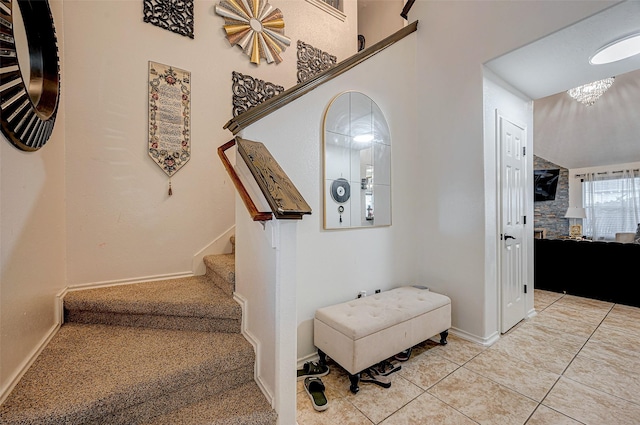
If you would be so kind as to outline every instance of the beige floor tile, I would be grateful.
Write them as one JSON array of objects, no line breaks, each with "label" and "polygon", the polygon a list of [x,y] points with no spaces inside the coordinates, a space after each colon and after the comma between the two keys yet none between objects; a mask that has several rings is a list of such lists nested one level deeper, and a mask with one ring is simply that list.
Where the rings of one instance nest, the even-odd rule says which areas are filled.
[{"label": "beige floor tile", "polygon": [[541,325],[532,321],[524,321],[519,327],[508,335],[516,335],[530,339],[533,344],[541,344],[550,345],[566,351],[576,353],[581,349],[588,339],[586,336],[578,336],[556,329]]},{"label": "beige floor tile", "polygon": [[[348,373],[329,359],[330,374],[322,378],[331,407],[325,412],[315,412],[301,381],[297,383],[298,425],[370,425],[381,423],[385,425],[469,425],[473,424],[538,425],[639,425],[640,411],[640,317],[640,308],[608,303],[544,291],[535,290],[537,317],[520,322],[489,349],[450,334],[447,346],[439,346],[438,341],[428,340],[415,346],[410,361],[399,363],[403,369],[392,375],[393,387],[386,389],[370,384],[360,384],[361,392],[355,395],[350,392]],[[551,387],[541,404],[535,402]],[[559,374],[565,374],[553,384]]]},{"label": "beige floor tile", "polygon": [[580,352],[580,355],[590,358],[594,360],[624,369],[630,371],[640,371],[640,351],[636,350],[627,350],[609,342],[592,341],[590,340]]},{"label": "beige floor tile", "polygon": [[581,423],[566,416],[547,407],[543,405],[540,405],[526,423],[526,425],[581,425]]},{"label": "beige floor tile", "polygon": [[343,398],[335,400],[329,399],[329,406],[327,410],[320,412],[315,411],[313,407],[310,399],[306,393],[298,393],[297,398],[297,411],[296,415],[297,425],[372,425],[372,422],[350,403]]},{"label": "beige floor tile", "polygon": [[605,319],[603,324],[612,327],[622,329],[637,336],[640,336],[640,308],[627,306],[619,304],[616,304]]},{"label": "beige floor tile", "polygon": [[607,309],[582,306],[583,307],[578,306],[574,303],[564,302],[565,298],[564,296],[563,298],[547,308],[539,316],[547,316],[551,315],[555,320],[559,320],[563,323],[570,323],[575,322],[589,324],[594,329],[603,321],[610,309],[611,308],[605,308]]},{"label": "beige floor tile", "polygon": [[490,348],[496,350],[514,358],[530,364],[538,368],[557,374],[562,374],[571,361],[575,356],[576,352],[563,350],[550,343],[540,343],[523,335],[513,334],[501,339]]},{"label": "beige floor tile", "polygon": [[507,388],[462,367],[457,370],[427,391],[445,403],[472,419],[484,425],[523,425],[538,405],[532,400]]},{"label": "beige floor tile", "polygon": [[418,387],[395,373],[390,376],[392,380],[392,385],[388,388],[383,388],[375,384],[369,383],[360,383],[360,391],[356,394],[350,394],[345,399],[351,403],[375,424],[379,423],[394,412],[424,392]]},{"label": "beige floor tile", "polygon": [[547,307],[552,304],[563,296],[564,294],[557,293],[549,291],[535,289],[534,292],[534,308],[538,311],[544,310]]},{"label": "beige floor tile", "polygon": [[591,388],[569,379],[562,377],[542,403],[546,406],[587,425],[601,425],[605,424],[626,425],[637,425],[640,417],[640,406]]},{"label": "beige floor tile", "polygon": [[437,354],[459,365],[462,365],[486,349],[486,348],[479,344],[465,340],[455,335],[449,334],[447,345],[439,345],[435,346],[429,350],[430,353]]},{"label": "beige floor tile", "polygon": [[606,319],[601,326],[600,325],[589,340],[592,342],[597,342],[605,344],[610,344],[624,350],[631,351],[637,351],[640,344],[640,336],[618,327],[610,327]]},{"label": "beige floor tile", "polygon": [[497,350],[488,349],[464,365],[464,367],[502,385],[537,401],[541,401],[560,377],[560,375],[542,369],[507,355]]},{"label": "beige floor tile", "polygon": [[567,307],[584,311],[589,310],[605,315],[614,307],[614,303],[598,300],[574,296],[572,295],[565,295],[554,304],[554,307]]},{"label": "beige floor tile", "polygon": [[[573,311],[566,311],[554,309],[554,306],[550,306],[538,315],[530,319],[533,323],[538,324],[567,333],[583,337],[588,338],[598,326],[599,322],[586,319]],[[567,308],[566,310],[571,310]]]},{"label": "beige floor tile", "polygon": [[412,358],[410,362],[402,363],[402,369],[397,372],[398,374],[424,390],[432,386],[455,370],[460,366],[431,351],[429,351]]},{"label": "beige floor tile", "polygon": [[640,373],[628,369],[596,361],[579,354],[574,360],[564,374],[565,377],[574,380],[590,387],[625,400],[640,404]]},{"label": "beige floor tile", "polygon": [[614,315],[618,315],[627,317],[631,319],[640,320],[640,307],[636,307],[620,304],[616,304],[613,308],[610,314]]},{"label": "beige floor tile", "polygon": [[383,421],[380,425],[424,425],[428,424],[441,425],[474,425],[478,423],[468,418],[461,413],[447,405],[428,393],[424,393],[403,407],[398,411]]}]

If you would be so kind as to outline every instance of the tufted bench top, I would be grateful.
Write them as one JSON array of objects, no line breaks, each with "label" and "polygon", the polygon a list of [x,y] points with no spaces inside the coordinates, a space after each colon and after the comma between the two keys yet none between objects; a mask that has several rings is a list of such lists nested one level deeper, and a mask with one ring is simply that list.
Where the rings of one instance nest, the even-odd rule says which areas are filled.
[{"label": "tufted bench top", "polygon": [[450,297],[432,292],[427,289],[422,289],[411,286],[404,286],[387,291],[335,305],[317,309],[314,317],[354,341],[434,310],[451,303]]}]

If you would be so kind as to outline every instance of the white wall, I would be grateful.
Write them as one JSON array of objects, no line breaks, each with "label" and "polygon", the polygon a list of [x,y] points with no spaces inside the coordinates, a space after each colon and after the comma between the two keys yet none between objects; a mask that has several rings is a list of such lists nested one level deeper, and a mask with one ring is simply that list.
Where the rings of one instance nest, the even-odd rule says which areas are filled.
[{"label": "white wall", "polygon": [[[254,124],[242,132],[242,137],[263,142],[296,186],[312,209],[312,215],[306,216],[297,225],[297,276],[298,358],[314,355],[312,327],[313,316],[317,308],[355,298],[361,289],[371,293],[376,289],[386,290],[403,284],[417,284],[413,271],[417,256],[413,234],[422,212],[416,210],[414,172],[421,166],[415,155],[414,105],[415,35],[411,35],[352,70],[332,80]],[[329,230],[323,230],[322,138],[321,133],[324,113],[333,97],[347,90],[361,91],[376,102],[386,117],[391,132],[393,225],[389,227]],[[403,78],[396,78],[398,69],[403,69]],[[238,248],[237,256],[243,255]]]},{"label": "white wall", "polygon": [[416,247],[420,253],[415,275],[435,290],[452,297],[453,326],[482,341],[494,334],[496,293],[487,268],[496,268],[496,254],[486,241],[496,237],[485,233],[495,225],[496,217],[487,215],[495,196],[484,180],[494,174],[484,167],[486,144],[494,145],[494,140],[483,140],[483,63],[576,21],[604,6],[590,2],[517,2],[483,1],[471,2],[417,1],[409,13],[409,21],[419,20],[417,63],[419,85],[415,87],[415,97],[419,99],[417,115],[420,125],[415,146],[421,158],[423,173],[414,195],[420,200],[421,220],[415,229]]},{"label": "white wall", "polygon": [[406,24],[405,19],[400,16],[406,1],[400,0],[387,0],[383,1],[377,0],[358,0],[358,34],[365,35],[365,47],[369,47],[379,41],[399,30]]},{"label": "white wall", "polygon": [[62,77],[61,98],[54,130],[49,140],[40,150],[33,152],[19,151],[0,134],[0,259],[0,401],[14,383],[15,379],[36,353],[38,348],[56,329],[55,295],[65,286],[65,177],[64,173],[65,155],[65,94],[67,89],[64,58],[63,5],[62,0],[50,0],[57,35]]},{"label": "white wall", "polygon": [[[106,282],[116,282],[192,272],[192,257],[213,242],[234,225],[234,189],[216,153],[216,148],[233,137],[223,126],[232,115],[232,72],[236,71],[289,88],[296,83],[297,41],[301,40],[344,59],[355,52],[355,42],[347,46],[344,40],[355,39],[355,1],[345,3],[347,19],[344,23],[307,2],[288,0],[271,3],[284,13],[285,31],[292,44],[282,53],[283,63],[252,65],[238,46],[230,46],[222,28],[224,20],[214,12],[215,1],[195,1],[195,39],[191,39],[143,22],[141,1],[87,1],[67,0],[65,4],[65,33],[67,41],[67,79],[71,81],[67,93],[67,125],[68,277],[70,286]],[[148,60],[191,71],[192,158],[172,179],[173,196],[167,196],[168,177],[147,155],[147,104]]]},{"label": "white wall", "polygon": [[529,265],[524,282],[529,290],[525,295],[525,310],[522,315],[532,315],[534,310],[533,239],[533,184],[531,180],[533,165],[533,101],[512,87],[488,69],[484,67],[484,166],[485,214],[487,218],[485,222],[485,291],[486,307],[483,339],[488,340],[493,336],[508,329],[501,329],[501,294],[499,261],[503,243],[498,236],[501,232],[500,213],[499,209],[500,179],[499,173],[500,147],[497,132],[497,119],[498,115],[525,128],[526,134],[524,145],[528,153],[525,157],[526,166],[524,174],[526,180],[523,184],[525,188],[524,198],[526,203],[524,209],[528,219],[525,225],[523,244],[525,255]]}]

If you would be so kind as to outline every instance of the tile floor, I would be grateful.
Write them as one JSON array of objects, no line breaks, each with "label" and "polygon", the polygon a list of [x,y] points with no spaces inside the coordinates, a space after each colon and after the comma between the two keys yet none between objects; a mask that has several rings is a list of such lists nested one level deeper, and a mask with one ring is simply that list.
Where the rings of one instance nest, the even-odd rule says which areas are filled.
[{"label": "tile floor", "polygon": [[361,383],[359,394],[350,393],[348,374],[334,363],[330,363],[331,373],[323,378],[330,407],[324,412],[315,412],[301,381],[297,383],[297,425],[395,425],[406,424],[471,425],[475,424],[508,425],[640,425],[640,308],[536,290],[535,305],[538,315],[521,323],[490,347],[483,347],[450,334],[446,347],[430,341],[415,347],[410,360],[402,364],[402,369],[392,375],[392,387],[385,389],[374,384]]}]

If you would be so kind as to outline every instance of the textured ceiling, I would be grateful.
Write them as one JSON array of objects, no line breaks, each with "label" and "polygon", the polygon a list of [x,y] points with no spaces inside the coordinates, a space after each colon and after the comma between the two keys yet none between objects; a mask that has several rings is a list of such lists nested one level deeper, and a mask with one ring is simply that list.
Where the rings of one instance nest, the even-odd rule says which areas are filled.
[{"label": "textured ceiling", "polygon": [[[567,168],[577,168],[640,161],[640,70],[640,56],[605,65],[590,66],[588,59],[598,49],[616,39],[640,31],[640,1],[624,1],[607,8],[599,13],[514,51],[488,62],[486,66],[509,83],[534,100],[534,154]],[[567,89],[610,76],[617,76],[614,85],[592,106],[588,107],[573,100],[565,93]]]}]

